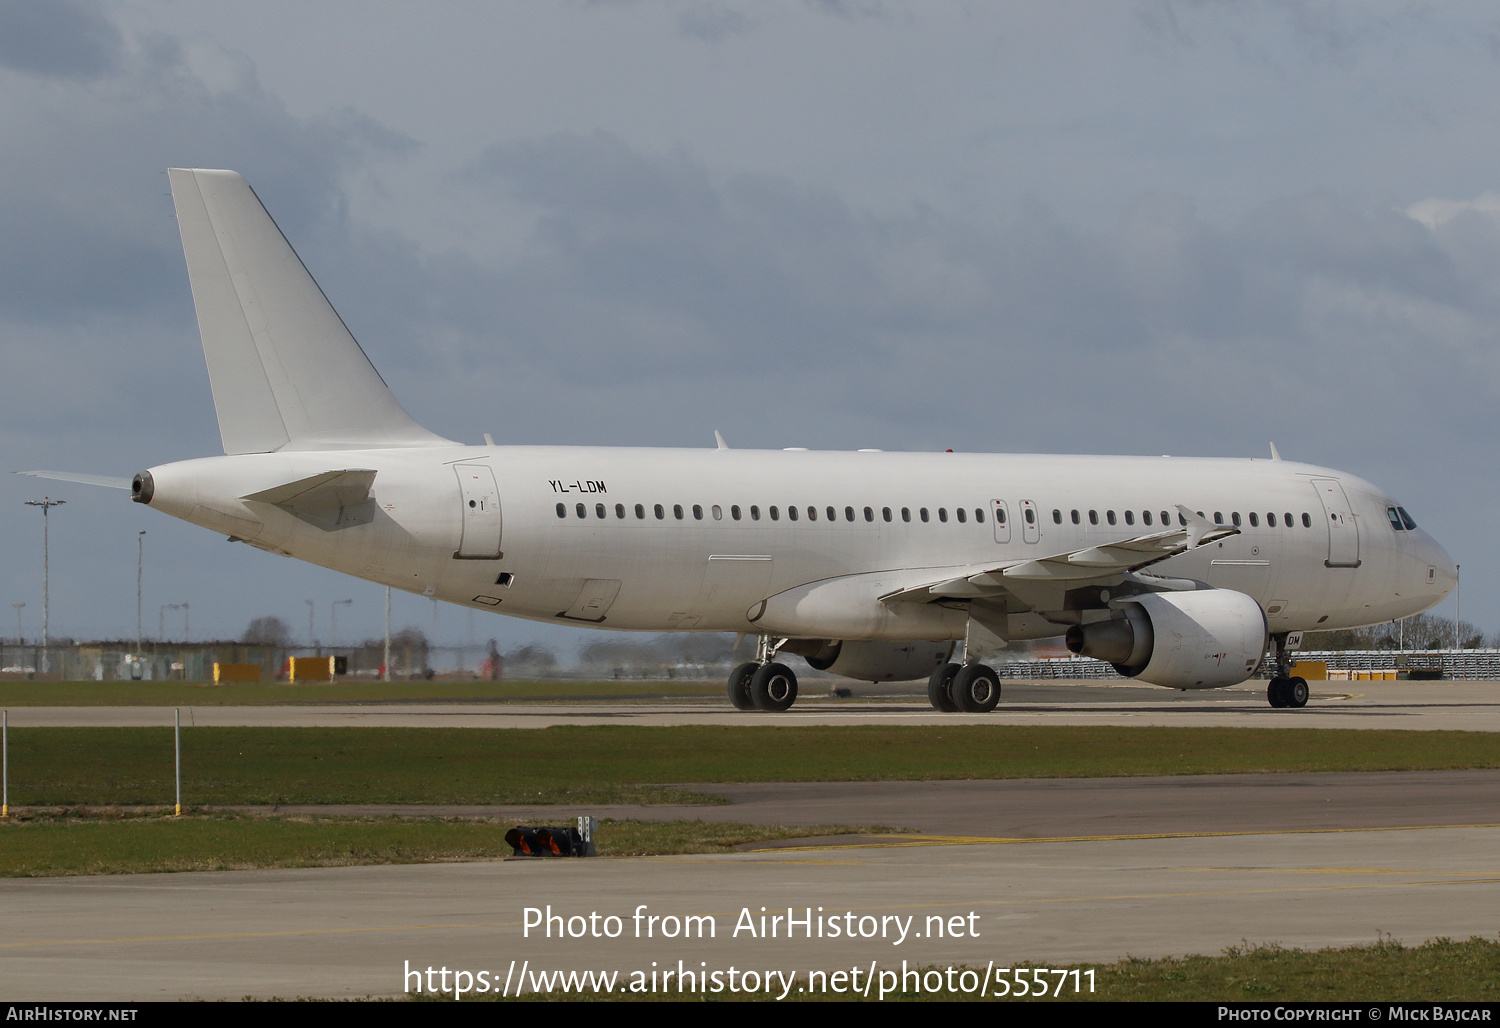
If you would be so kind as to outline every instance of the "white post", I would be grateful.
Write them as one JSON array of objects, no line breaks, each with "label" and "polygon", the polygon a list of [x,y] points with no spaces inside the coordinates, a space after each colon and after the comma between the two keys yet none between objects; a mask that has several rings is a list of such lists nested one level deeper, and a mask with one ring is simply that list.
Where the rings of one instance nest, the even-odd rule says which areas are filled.
[{"label": "white post", "polygon": [[391,611],[391,587],[387,585],[385,600],[384,643],[384,657],[382,681],[390,682],[391,636],[390,621]]},{"label": "white post", "polygon": [[0,814],[0,818],[8,818],[8,710],[0,713],[0,769],[0,783]]},{"label": "white post", "polygon": [[174,708],[174,754],[175,774],[176,796],[174,816],[180,816],[182,811],[181,806],[180,744],[180,708]]}]

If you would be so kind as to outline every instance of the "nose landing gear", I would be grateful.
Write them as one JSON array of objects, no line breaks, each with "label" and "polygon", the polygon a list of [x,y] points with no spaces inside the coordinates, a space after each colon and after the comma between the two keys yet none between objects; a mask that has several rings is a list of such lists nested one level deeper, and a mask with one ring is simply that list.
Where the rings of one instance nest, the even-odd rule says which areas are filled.
[{"label": "nose landing gear", "polygon": [[1287,633],[1277,633],[1271,637],[1276,647],[1276,676],[1271,679],[1267,688],[1267,699],[1272,708],[1301,708],[1306,706],[1311,692],[1305,678],[1290,676],[1290,652],[1287,646]]}]

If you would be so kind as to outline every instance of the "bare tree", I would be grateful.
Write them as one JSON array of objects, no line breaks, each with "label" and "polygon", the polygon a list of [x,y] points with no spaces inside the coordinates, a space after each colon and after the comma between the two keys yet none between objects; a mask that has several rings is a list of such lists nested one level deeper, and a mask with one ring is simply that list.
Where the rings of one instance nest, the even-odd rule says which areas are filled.
[{"label": "bare tree", "polygon": [[291,641],[291,632],[289,626],[280,618],[272,616],[253,618],[241,639],[244,644],[283,647],[289,646]]}]

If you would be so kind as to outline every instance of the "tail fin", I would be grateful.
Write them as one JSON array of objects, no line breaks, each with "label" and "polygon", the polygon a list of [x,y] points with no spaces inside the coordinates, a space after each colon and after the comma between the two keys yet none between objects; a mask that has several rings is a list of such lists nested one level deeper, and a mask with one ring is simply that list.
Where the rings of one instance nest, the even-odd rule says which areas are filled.
[{"label": "tail fin", "polygon": [[437,445],[447,441],[419,426],[401,407],[243,177],[228,170],[169,169],[169,176],[224,449],[229,454],[295,450]]}]

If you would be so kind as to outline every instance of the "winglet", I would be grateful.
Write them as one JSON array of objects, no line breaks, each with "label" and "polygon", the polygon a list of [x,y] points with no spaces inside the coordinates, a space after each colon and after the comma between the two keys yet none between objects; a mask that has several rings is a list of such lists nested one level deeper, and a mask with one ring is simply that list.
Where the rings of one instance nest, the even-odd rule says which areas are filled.
[{"label": "winglet", "polygon": [[714,430],[714,434],[718,450],[726,450],[730,449],[721,433],[717,429]]},{"label": "winglet", "polygon": [[1274,441],[1270,442],[1271,459],[1274,461],[1278,461],[1283,460]]},{"label": "winglet", "polygon": [[1239,534],[1239,529],[1226,525],[1219,525],[1214,523],[1183,505],[1179,504],[1175,508],[1186,521],[1187,539],[1187,549],[1192,550],[1207,541],[1213,541],[1230,535]]}]

